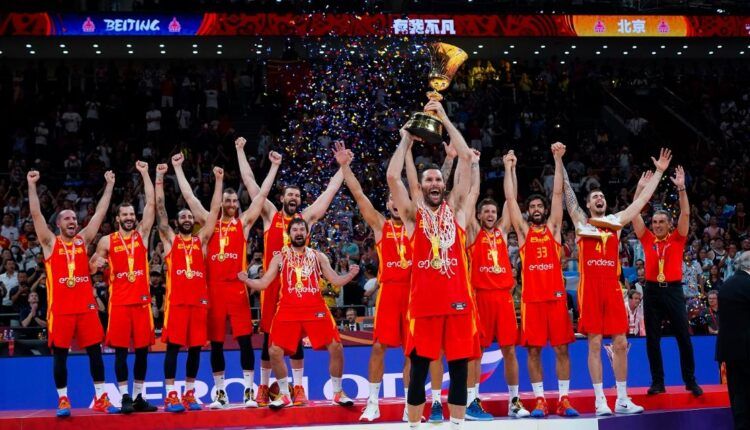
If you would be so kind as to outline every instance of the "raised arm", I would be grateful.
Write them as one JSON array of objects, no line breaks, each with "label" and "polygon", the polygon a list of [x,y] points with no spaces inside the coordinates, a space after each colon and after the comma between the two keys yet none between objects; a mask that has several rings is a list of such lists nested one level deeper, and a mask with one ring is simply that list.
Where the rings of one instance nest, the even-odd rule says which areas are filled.
[{"label": "raised arm", "polygon": [[168,217],[165,204],[164,184],[164,177],[168,169],[168,164],[158,164],[156,168],[155,189],[156,217],[158,231],[164,247],[165,256],[170,251],[171,245],[174,239],[174,233],[172,229],[169,225]]},{"label": "raised arm", "polygon": [[454,186],[450,194],[455,198],[454,205],[459,206],[468,193],[471,183],[471,167],[473,154],[460,132],[452,123],[445,112],[441,103],[437,101],[433,100],[426,104],[424,109],[427,111],[435,111],[440,119],[448,134],[450,139],[450,145],[454,147],[459,161],[457,165],[454,182]]},{"label": "raised arm", "polygon": [[324,217],[331,203],[344,181],[343,174],[340,169],[339,169],[329,182],[328,186],[324,192],[308,207],[302,212],[302,216],[308,223],[311,226]]},{"label": "raised arm", "polygon": [[315,251],[321,270],[323,277],[332,284],[340,287],[347,284],[353,279],[354,279],[359,272],[359,266],[354,264],[349,266],[349,272],[343,275],[337,274],[333,269],[327,256],[319,251]]},{"label": "raised arm", "polygon": [[506,201],[506,205],[510,221],[518,235],[520,243],[524,241],[528,230],[528,226],[524,220],[517,199],[517,191],[515,187],[515,169],[516,157],[512,149],[503,158],[505,170],[503,185]]},{"label": "raised arm", "polygon": [[144,189],[145,204],[139,228],[139,232],[143,238],[144,243],[147,244],[154,223],[155,215],[155,193],[153,184],[148,171],[148,163],[141,161],[136,161],[136,168],[142,176]]},{"label": "raised arm", "polygon": [[185,158],[181,152],[172,156],[172,164],[174,168],[180,190],[183,197],[193,214],[195,221],[200,224],[204,225],[208,216],[208,212],[202,205],[199,199],[194,195],[190,184],[184,173],[182,166]]},{"label": "raised arm", "polygon": [[100,227],[108,212],[111,198],[115,182],[115,174],[111,171],[106,171],[104,177],[105,177],[106,185],[103,194],[96,207],[95,212],[91,218],[87,226],[80,231],[80,234],[87,245],[93,241],[97,234]]},{"label": "raised arm", "polygon": [[[423,198],[421,187],[419,183],[419,175],[414,160],[412,151],[413,145],[413,140],[411,140],[407,148],[405,156],[405,168],[410,198],[414,201],[421,201]],[[443,176],[445,180],[448,177]]]},{"label": "raised arm", "polygon": [[567,172],[563,165],[564,193],[564,199],[567,210],[573,222],[574,226],[581,224],[586,224],[588,221],[588,217],[583,209],[581,209],[574,191],[571,186]]},{"label": "raised arm", "polygon": [[[243,137],[238,137],[235,141],[235,145],[237,152],[238,163],[242,181],[247,189],[251,199],[255,200],[257,195],[260,191],[260,187],[258,185],[254,174],[245,154],[244,147],[246,143],[246,139]],[[269,221],[276,210],[276,207],[266,198],[262,208],[262,216]]]},{"label": "raised arm", "polygon": [[269,154],[269,159],[271,162],[271,166],[258,193],[254,197],[250,206],[241,216],[243,224],[249,228],[257,219],[260,216],[267,201],[267,198],[273,186],[274,181],[282,160],[282,155],[272,150]]},{"label": "raised arm", "polygon": [[223,180],[224,172],[222,168],[214,166],[213,171],[215,179],[214,189],[211,202],[209,214],[201,228],[198,235],[205,248],[214,231],[221,211],[221,201],[223,189]]},{"label": "raised arm", "polygon": [[566,146],[558,141],[551,146],[552,153],[555,164],[552,199],[550,203],[550,214],[549,221],[554,235],[559,244],[562,238],[561,233],[563,217],[563,209],[562,205],[563,195],[563,175],[564,167],[562,160],[566,150]]},{"label": "raised arm", "polygon": [[680,213],[677,224],[677,231],[681,236],[685,237],[689,234],[690,216],[690,206],[685,184],[685,174],[682,166],[676,166],[675,175],[670,178],[674,185],[676,186],[679,197],[679,201]]},{"label": "raised arm", "polygon": [[444,142],[443,145],[445,150],[446,156],[442,166],[441,171],[444,181],[448,181],[448,180],[453,169],[453,163],[457,155],[455,148],[451,145]]},{"label": "raised arm", "polygon": [[279,266],[282,258],[281,254],[276,254],[269,263],[268,267],[263,276],[259,279],[249,279],[249,278],[246,272],[239,272],[237,275],[238,279],[244,283],[248,287],[254,290],[258,291],[266,289],[275,278],[278,277],[279,271]]},{"label": "raised arm", "polygon": [[27,173],[27,179],[29,198],[29,206],[35,231],[38,239],[43,248],[45,257],[50,256],[55,239],[55,234],[50,230],[42,213],[36,185],[40,177],[40,173],[36,170],[32,170]]},{"label": "raised arm", "polygon": [[[640,239],[645,232],[647,228],[643,219],[640,211],[632,220],[632,224],[637,237]],[[637,184],[634,196],[634,199],[637,199],[642,192],[647,183],[649,182],[653,175],[653,171],[647,170],[641,176]]]},{"label": "raised arm", "polygon": [[617,214],[617,216],[623,225],[628,223],[639,214],[643,207],[650,199],[660,182],[663,173],[668,167],[671,160],[671,150],[662,147],[659,160],[651,157],[656,169],[656,171],[643,189],[638,197],[625,209]]},{"label": "raised arm", "polygon": [[389,162],[386,174],[387,181],[394,203],[399,210],[403,219],[414,219],[416,210],[414,203],[402,181],[402,173],[404,166],[404,162],[407,149],[414,137],[407,131],[403,128],[400,128],[401,140]]},{"label": "raised arm", "polygon": [[473,150],[472,166],[471,173],[471,183],[468,196],[464,200],[463,205],[466,217],[467,244],[473,243],[478,233],[480,227],[476,218],[476,207],[481,187],[479,166],[480,154],[478,150]]},{"label": "raised arm", "polygon": [[376,236],[376,242],[379,241],[379,236],[382,231],[382,227],[385,221],[385,217],[380,212],[376,210],[369,199],[365,194],[359,182],[351,169],[351,162],[353,158],[352,152],[346,149],[344,142],[336,142],[334,155],[343,173],[345,182],[356,202],[361,214],[367,223],[373,230]]}]

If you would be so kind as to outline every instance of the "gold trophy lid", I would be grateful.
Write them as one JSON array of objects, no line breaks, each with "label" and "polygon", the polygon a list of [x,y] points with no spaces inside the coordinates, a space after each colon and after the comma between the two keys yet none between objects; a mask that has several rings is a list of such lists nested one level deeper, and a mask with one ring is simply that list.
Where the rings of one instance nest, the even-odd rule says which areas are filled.
[{"label": "gold trophy lid", "polygon": [[428,77],[430,86],[437,91],[441,91],[447,89],[451,81],[460,67],[468,58],[467,53],[459,47],[445,43],[438,42],[430,44],[429,49],[431,60],[430,72]]}]

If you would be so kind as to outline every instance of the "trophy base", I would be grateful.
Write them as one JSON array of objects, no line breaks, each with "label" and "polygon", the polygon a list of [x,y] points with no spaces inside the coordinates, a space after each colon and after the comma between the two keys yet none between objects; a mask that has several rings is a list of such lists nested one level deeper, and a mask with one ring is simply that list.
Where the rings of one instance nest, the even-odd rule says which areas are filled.
[{"label": "trophy base", "polygon": [[411,134],[420,138],[425,142],[431,144],[439,144],[443,142],[443,126],[441,121],[433,116],[423,112],[415,112],[405,126],[405,129]]}]

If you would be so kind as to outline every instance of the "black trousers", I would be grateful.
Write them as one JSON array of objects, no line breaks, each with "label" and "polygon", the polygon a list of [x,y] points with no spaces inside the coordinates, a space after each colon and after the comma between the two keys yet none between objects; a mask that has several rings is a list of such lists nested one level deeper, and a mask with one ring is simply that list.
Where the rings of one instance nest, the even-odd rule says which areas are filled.
[{"label": "black trousers", "polygon": [[750,430],[750,418],[748,415],[750,412],[750,361],[744,360],[726,361],[726,367],[728,387],[730,401],[734,422],[734,430]]},{"label": "black trousers", "polygon": [[695,369],[694,356],[689,330],[685,298],[681,286],[660,287],[656,284],[647,283],[644,293],[644,314],[647,343],[647,352],[652,379],[652,383],[664,384],[664,372],[660,343],[662,322],[665,318],[670,321],[680,351],[680,362],[682,377],[685,384],[695,383],[694,373]]}]

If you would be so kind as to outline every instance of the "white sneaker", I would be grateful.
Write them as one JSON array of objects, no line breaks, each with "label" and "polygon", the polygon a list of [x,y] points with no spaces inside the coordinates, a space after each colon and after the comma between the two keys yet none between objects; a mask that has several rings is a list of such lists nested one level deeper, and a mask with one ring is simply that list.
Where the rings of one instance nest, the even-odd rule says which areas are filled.
[{"label": "white sneaker", "polygon": [[522,403],[518,397],[514,397],[509,403],[508,408],[508,416],[512,418],[524,418],[530,416],[530,412],[524,407]]},{"label": "white sneaker", "polygon": [[258,403],[254,400],[254,393],[252,389],[248,388],[246,388],[244,392],[244,406],[247,408],[257,408],[259,407]]},{"label": "white sneaker", "polygon": [[214,400],[209,406],[210,409],[226,409],[229,405],[228,399],[225,390],[217,390],[217,394]]},{"label": "white sneaker", "polygon": [[372,422],[380,417],[379,406],[377,401],[372,401],[368,400],[365,408],[362,414],[359,419],[361,421],[365,421]]},{"label": "white sneaker", "polygon": [[342,406],[348,407],[353,405],[354,401],[346,395],[346,394],[343,390],[333,394],[332,404]]},{"label": "white sneaker", "polygon": [[595,403],[595,405],[596,413],[595,411],[596,416],[610,416],[613,414],[611,409],[610,408],[607,403],[606,398],[602,398],[604,399],[597,399]]},{"label": "white sneaker", "polygon": [[644,412],[644,407],[637,405],[632,402],[631,398],[627,397],[628,398],[621,399],[617,398],[615,406],[615,412],[618,414],[638,414]]}]

